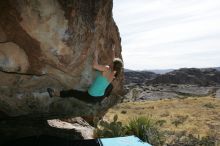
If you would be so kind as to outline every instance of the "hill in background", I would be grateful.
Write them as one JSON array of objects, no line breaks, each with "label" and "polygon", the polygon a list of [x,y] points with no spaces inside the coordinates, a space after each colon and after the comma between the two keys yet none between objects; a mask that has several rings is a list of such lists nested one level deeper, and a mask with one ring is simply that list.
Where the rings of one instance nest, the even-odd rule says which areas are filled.
[{"label": "hill in background", "polygon": [[151,84],[182,84],[199,85],[203,86],[214,85],[220,84],[220,67],[215,67],[217,68],[183,68],[176,70],[168,69],[170,70],[162,70],[142,71],[136,71],[125,69],[125,84],[136,83],[140,84],[144,83]]},{"label": "hill in background", "polygon": [[125,71],[125,88],[127,92],[125,99],[129,101],[137,101],[152,100],[176,98],[181,98],[197,96],[212,96],[220,99],[220,71],[215,68],[201,68],[203,69],[195,68],[181,68],[183,69],[174,70],[165,74],[157,74],[152,72],[144,71]]}]

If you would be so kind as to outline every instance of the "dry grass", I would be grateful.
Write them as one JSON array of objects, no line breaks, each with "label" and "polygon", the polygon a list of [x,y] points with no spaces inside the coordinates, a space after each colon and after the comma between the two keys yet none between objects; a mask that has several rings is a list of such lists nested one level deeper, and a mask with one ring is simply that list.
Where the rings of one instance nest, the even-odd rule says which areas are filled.
[{"label": "dry grass", "polygon": [[220,137],[220,99],[212,98],[214,97],[197,97],[182,99],[169,99],[154,101],[134,102],[122,103],[117,105],[108,111],[104,118],[107,120],[111,120],[116,113],[119,117],[119,121],[122,121],[125,125],[132,117],[145,116],[150,116],[154,119],[161,121],[163,121],[161,128],[163,130],[179,132],[182,131],[186,131],[189,133],[202,136],[206,136],[210,131],[216,131]]}]

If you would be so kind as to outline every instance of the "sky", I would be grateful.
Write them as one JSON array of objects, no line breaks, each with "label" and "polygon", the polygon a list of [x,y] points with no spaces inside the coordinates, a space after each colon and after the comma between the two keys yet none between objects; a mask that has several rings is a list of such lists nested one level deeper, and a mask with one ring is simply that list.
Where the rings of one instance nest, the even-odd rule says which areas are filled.
[{"label": "sky", "polygon": [[212,67],[216,67],[220,66],[220,0],[113,0],[113,17],[119,29],[122,42],[122,54],[125,66],[124,67],[128,69],[139,70],[166,69],[176,69],[186,67],[195,67],[199,68]]}]

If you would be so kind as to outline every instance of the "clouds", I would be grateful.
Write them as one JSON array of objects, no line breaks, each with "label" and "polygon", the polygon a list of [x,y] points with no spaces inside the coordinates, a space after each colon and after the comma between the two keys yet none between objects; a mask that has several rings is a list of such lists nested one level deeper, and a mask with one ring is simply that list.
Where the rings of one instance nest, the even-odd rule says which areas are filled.
[{"label": "clouds", "polygon": [[220,1],[216,0],[209,1],[205,0],[134,0],[114,0],[113,16],[119,28],[122,39],[123,52],[122,53],[126,68],[133,69],[152,69],[169,68],[192,67],[201,67],[220,66],[218,62],[220,58]]}]

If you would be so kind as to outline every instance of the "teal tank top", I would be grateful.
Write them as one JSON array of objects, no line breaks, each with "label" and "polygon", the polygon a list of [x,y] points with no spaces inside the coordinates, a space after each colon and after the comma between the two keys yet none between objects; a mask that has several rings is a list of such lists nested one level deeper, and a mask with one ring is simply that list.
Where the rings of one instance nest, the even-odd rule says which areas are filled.
[{"label": "teal tank top", "polygon": [[96,78],[90,87],[88,91],[88,93],[92,96],[103,96],[105,93],[105,91],[109,84],[110,84],[106,77],[103,76],[101,72],[97,71],[97,76]]}]

